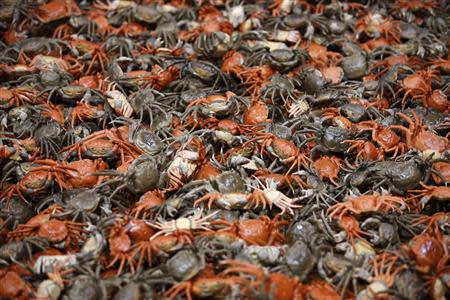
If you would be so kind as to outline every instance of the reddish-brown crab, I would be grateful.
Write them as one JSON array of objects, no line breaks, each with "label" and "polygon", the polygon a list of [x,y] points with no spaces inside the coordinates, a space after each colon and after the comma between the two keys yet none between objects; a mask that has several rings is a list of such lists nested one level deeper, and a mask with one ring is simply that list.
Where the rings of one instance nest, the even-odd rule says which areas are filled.
[{"label": "reddish-brown crab", "polygon": [[[202,271],[193,278],[174,285],[168,290],[166,291],[164,295],[169,300],[174,299],[181,294],[187,295],[185,299],[192,300],[194,295],[201,298],[211,297],[229,293],[232,286],[237,284],[242,285],[243,290],[245,290],[248,283],[247,281],[237,276],[223,276],[214,274],[213,266],[207,265]],[[244,291],[240,291],[241,295],[245,294]]]},{"label": "reddish-brown crab", "polygon": [[423,232],[423,233],[427,233],[432,234],[442,240],[441,226],[444,227],[450,223],[450,213],[444,212],[438,212],[430,216],[424,215],[417,218],[415,223],[412,225],[416,225],[423,224],[427,226]]},{"label": "reddish-brown crab", "polygon": [[330,156],[323,156],[318,159],[314,161],[313,166],[316,171],[317,171],[319,176],[321,180],[326,179],[327,179],[335,185],[339,187],[339,183],[335,181],[338,179],[338,175],[340,171],[340,168],[342,160],[334,156],[328,157]]},{"label": "reddish-brown crab", "polygon": [[243,71],[244,67],[243,65],[245,60],[243,55],[235,50],[231,50],[226,53],[223,58],[223,62],[221,68],[222,71],[226,74],[231,75],[235,75],[242,80],[243,80],[240,74]]},{"label": "reddish-brown crab", "polygon": [[409,192],[416,194],[413,198],[422,198],[427,202],[430,200],[436,200],[445,202],[446,201],[450,201],[450,187],[444,186],[430,186],[426,185],[421,182],[421,186],[425,189],[421,190],[410,190]]},{"label": "reddish-brown crab", "polygon": [[448,111],[448,102],[447,98],[443,92],[439,90],[433,90],[431,84],[433,80],[437,81],[442,80],[438,75],[436,70],[422,70],[408,76],[401,81],[401,88],[397,92],[397,94],[404,93],[402,101],[403,108],[406,104],[406,101],[409,95],[413,100],[417,99],[421,100],[423,105],[426,107],[430,107],[438,110],[442,112]]},{"label": "reddish-brown crab", "polygon": [[260,148],[261,155],[267,154],[267,155],[278,158],[282,162],[291,166],[285,174],[290,174],[296,167],[298,171],[302,165],[307,168],[311,162],[309,158],[305,153],[301,152],[295,144],[291,141],[281,138],[269,133],[256,134],[258,136],[246,142],[244,145],[251,143],[256,142],[262,141]]},{"label": "reddish-brown crab", "polygon": [[[65,176],[66,181],[68,185],[72,188],[91,188],[98,184],[102,182],[102,177],[93,175],[92,174],[101,170],[107,169],[108,165],[100,158],[95,160],[87,159],[78,160],[67,164],[68,172]],[[75,169],[76,171],[71,170]]]},{"label": "reddish-brown crab", "polygon": [[342,219],[342,217],[348,213],[352,213],[357,215],[363,213],[369,212],[384,211],[397,211],[401,212],[403,207],[407,205],[407,203],[404,198],[396,196],[382,195],[372,194],[374,195],[364,195],[347,199],[345,202],[338,203],[329,208],[328,208],[327,212],[330,217],[337,217],[338,219]]},{"label": "reddish-brown crab", "polygon": [[14,299],[21,300],[30,299],[31,287],[19,276],[17,272],[13,271],[8,271],[4,269],[0,269],[0,280],[2,283],[0,286],[0,297],[7,299]]},{"label": "reddish-brown crab", "polygon": [[121,274],[126,262],[130,268],[131,272],[134,273],[135,269],[134,252],[132,248],[132,243],[130,238],[123,226],[114,226],[110,231],[108,240],[109,244],[110,251],[112,259],[107,268],[114,266],[117,262],[121,262],[116,274]]},{"label": "reddish-brown crab", "polygon": [[[18,225],[16,229],[8,234],[10,239],[17,240],[29,236],[33,237],[34,236],[44,238],[52,243],[56,243],[65,242],[67,248],[72,244],[79,245],[80,241],[85,239],[82,234],[86,232],[84,228],[87,224],[70,221],[65,221],[54,218],[51,213],[45,213],[45,212],[32,217],[27,223]],[[61,207],[49,207],[52,209],[61,210]]]},{"label": "reddish-brown crab", "polygon": [[76,2],[72,0],[53,0],[46,3],[34,9],[33,14],[37,19],[43,23],[47,23],[69,17],[73,15],[80,15],[81,11]]},{"label": "reddish-brown crab", "polygon": [[407,245],[402,245],[402,249],[405,254],[409,257],[415,260],[416,264],[415,269],[422,273],[428,273],[432,270],[436,270],[444,267],[450,257],[448,253],[448,247],[445,241],[441,241],[434,237],[426,233],[415,236]]},{"label": "reddish-brown crab", "polygon": [[285,237],[279,232],[279,228],[288,224],[288,221],[280,221],[280,215],[278,215],[272,220],[266,216],[262,216],[258,219],[247,219],[230,223],[224,220],[216,221],[212,222],[212,224],[226,226],[226,227],[215,232],[205,234],[213,234],[215,235],[224,233],[228,233],[243,240],[250,245],[258,245],[262,246],[267,245],[276,245],[286,240]]},{"label": "reddish-brown crab", "polygon": [[264,123],[271,123],[271,120],[269,118],[269,110],[267,106],[264,102],[260,101],[252,101],[252,102],[249,108],[244,112],[243,117],[243,121],[245,125],[252,125],[256,126],[261,124]]},{"label": "reddish-brown crab", "polygon": [[391,4],[392,9],[396,11],[400,11],[404,10],[409,11],[417,11],[421,10],[432,11],[433,9],[438,7],[438,5],[435,1],[431,0],[398,0]]},{"label": "reddish-brown crab", "polygon": [[403,154],[406,150],[406,146],[401,140],[399,136],[390,128],[386,128],[374,121],[363,121],[356,125],[358,129],[362,132],[369,131],[373,134],[371,136],[373,141],[377,143],[385,152],[389,153],[393,152],[393,157],[397,156],[398,153]]},{"label": "reddish-brown crab", "polygon": [[247,87],[243,94],[244,95],[251,93],[253,97],[258,94],[263,83],[267,82],[274,72],[268,65],[261,65],[263,66],[258,66],[246,68],[236,75],[241,79],[242,85]]},{"label": "reddish-brown crab", "polygon": [[338,221],[339,226],[346,232],[348,240],[349,240],[353,247],[355,244],[355,238],[357,238],[364,242],[368,243],[363,236],[363,235],[367,236],[368,234],[362,230],[361,229],[357,220],[353,216],[343,215]]},{"label": "reddish-brown crab", "polygon": [[116,273],[120,275],[127,265],[132,273],[142,268],[145,259],[150,266],[152,263],[153,256],[158,253],[172,251],[185,242],[176,235],[168,236],[159,236],[151,239],[155,232],[148,222],[140,219],[131,219],[127,217],[119,217],[118,222],[110,230],[108,239],[110,252],[113,257],[107,266],[107,268],[113,267],[118,262],[119,266]]},{"label": "reddish-brown crab", "polygon": [[140,197],[139,201],[134,204],[132,208],[130,213],[136,218],[140,216],[145,219],[147,218],[152,208],[154,208],[159,206],[164,203],[165,198],[165,194],[161,191],[157,189],[156,190],[152,190],[147,192]]},{"label": "reddish-brown crab", "polygon": [[19,107],[26,104],[42,104],[46,103],[45,97],[41,96],[37,97],[38,91],[28,87],[17,87],[12,89],[0,88],[0,103],[1,105],[5,104],[8,108]]},{"label": "reddish-brown crab", "polygon": [[76,121],[82,122],[99,118],[99,117],[103,116],[104,112],[101,106],[94,106],[84,102],[79,101],[74,108],[73,107],[70,113],[70,126],[73,128],[75,125]]},{"label": "reddish-brown crab", "polygon": [[377,148],[372,142],[363,140],[345,140],[343,141],[351,145],[347,150],[346,152],[350,153],[352,152],[356,152],[356,159],[371,160],[384,160],[384,152],[381,148]]},{"label": "reddish-brown crab", "polygon": [[[431,165],[434,172],[433,171],[432,177],[434,181],[437,185],[441,185],[444,181],[449,182],[450,182],[450,163],[448,162],[436,162]],[[437,173],[435,175],[434,171],[435,172]]]},{"label": "reddish-brown crab", "polygon": [[75,151],[81,161],[83,155],[87,157],[96,159],[99,158],[107,158],[119,154],[123,164],[126,160],[125,157],[131,157],[134,159],[143,153],[140,149],[128,141],[128,132],[129,128],[125,126],[98,131],[84,138],[75,144],[64,148],[60,151],[67,153],[64,159],[68,159]]},{"label": "reddish-brown crab", "polygon": [[31,167],[25,175],[21,178],[19,182],[5,189],[0,195],[1,200],[7,199],[7,206],[9,205],[9,201],[14,194],[17,194],[25,203],[29,203],[25,196],[28,195],[38,193],[48,188],[54,182],[56,182],[61,190],[71,188],[64,179],[64,175],[71,176],[70,171],[74,172],[78,171],[76,169],[51,160],[35,160],[34,162],[39,165]]},{"label": "reddish-brown crab", "polygon": [[406,145],[409,149],[414,148],[422,152],[429,151],[435,154],[435,158],[439,158],[442,152],[443,152],[449,148],[449,141],[444,137],[439,136],[435,134],[430,131],[426,130],[427,128],[423,123],[422,118],[418,116],[414,110],[410,110],[414,120],[414,122],[410,117],[403,113],[398,113],[398,115],[408,123],[409,127],[407,128],[401,125],[392,125],[391,128],[398,129],[405,135],[405,139]]},{"label": "reddish-brown crab", "polygon": [[300,187],[306,187],[306,184],[298,174],[295,174],[287,175],[271,172],[270,170],[264,169],[260,169],[256,171],[255,170],[254,176],[258,178],[258,179],[262,181],[266,181],[268,180],[273,181],[276,185],[278,189],[282,189],[288,187],[293,191],[294,191],[294,185]]},{"label": "reddish-brown crab", "polygon": [[252,283],[254,289],[259,289],[263,286],[263,292],[278,300],[302,299],[301,294],[301,289],[299,289],[302,285],[298,278],[291,278],[279,272],[269,272],[255,265],[239,260],[227,260],[222,263],[228,266],[222,273],[223,275],[238,274],[245,274],[255,276],[255,279]]},{"label": "reddish-brown crab", "polygon": [[269,272],[261,268],[250,263],[238,260],[227,260],[222,263],[228,267],[220,274],[227,275],[234,274],[234,273],[254,276],[254,280],[245,286],[246,287],[250,284],[253,290],[259,290],[274,299],[281,300],[295,300],[312,299],[317,300],[322,299],[339,300],[340,297],[336,290],[329,284],[321,280],[315,280],[308,284],[304,284],[296,277],[290,277],[282,273],[276,272]]},{"label": "reddish-brown crab", "polygon": [[341,61],[343,57],[342,54],[336,52],[328,51],[326,47],[313,42],[304,42],[299,46],[301,47],[305,46],[312,60],[314,65],[320,68],[323,68],[333,66],[337,66]]}]

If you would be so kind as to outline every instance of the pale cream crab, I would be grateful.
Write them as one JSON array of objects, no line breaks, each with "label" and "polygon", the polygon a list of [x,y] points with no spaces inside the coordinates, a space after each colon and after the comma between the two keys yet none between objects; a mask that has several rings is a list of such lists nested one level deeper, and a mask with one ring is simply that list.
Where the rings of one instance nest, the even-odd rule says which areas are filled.
[{"label": "pale cream crab", "polygon": [[207,205],[210,210],[214,202],[217,207],[228,210],[238,209],[245,208],[248,204],[247,194],[235,192],[237,193],[209,193],[201,197],[194,202],[194,206],[196,206],[203,202],[207,201],[208,203]]},{"label": "pale cream crab", "polygon": [[120,91],[116,89],[117,85],[114,83],[110,83],[108,86],[106,94],[108,104],[113,108],[117,115],[122,116],[128,118],[132,115],[134,111],[126,96]]},{"label": "pale cream crab", "polygon": [[169,190],[174,190],[184,185],[183,181],[191,177],[197,168],[197,160],[199,159],[199,155],[197,151],[184,150],[180,150],[176,155],[174,159],[169,166],[167,172],[168,177],[169,181]]},{"label": "pale cream crab", "polygon": [[263,210],[268,205],[271,210],[274,205],[281,209],[281,214],[283,214],[287,211],[289,213],[293,215],[294,213],[294,208],[301,208],[302,205],[293,204],[301,198],[290,198],[283,193],[277,190],[277,183],[273,180],[266,180],[265,184],[259,179],[255,177],[257,185],[249,185],[253,190],[253,192],[247,196],[250,203],[250,207],[255,208],[262,204]]},{"label": "pale cream crab", "polygon": [[152,227],[160,230],[149,239],[152,240],[159,236],[164,235],[178,234],[185,235],[188,241],[192,241],[194,237],[192,232],[198,230],[210,231],[213,230],[207,227],[210,223],[208,220],[220,212],[219,210],[212,213],[206,216],[202,217],[203,209],[198,209],[193,216],[187,217],[180,217],[174,220],[168,221],[161,219],[154,223],[147,223]]}]

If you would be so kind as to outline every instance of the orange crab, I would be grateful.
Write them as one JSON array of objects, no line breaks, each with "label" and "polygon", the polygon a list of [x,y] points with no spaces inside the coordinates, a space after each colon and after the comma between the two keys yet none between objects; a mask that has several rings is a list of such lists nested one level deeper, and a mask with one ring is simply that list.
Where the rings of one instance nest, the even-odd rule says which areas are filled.
[{"label": "orange crab", "polygon": [[427,128],[423,123],[422,118],[418,116],[415,111],[411,110],[414,122],[410,117],[403,113],[398,113],[398,115],[408,123],[409,127],[407,128],[401,125],[392,125],[391,128],[398,129],[405,135],[406,143],[407,148],[414,148],[422,152],[430,151],[438,157],[446,150],[449,148],[449,141],[444,137],[439,136],[434,133],[430,131],[426,130]]},{"label": "orange crab", "polygon": [[408,204],[404,198],[396,196],[382,195],[375,194],[371,195],[364,195],[347,199],[345,202],[338,203],[329,208],[328,208],[327,212],[330,217],[336,217],[341,220],[347,213],[352,213],[357,215],[363,213],[369,212],[384,211],[396,211],[401,212],[403,207],[407,207],[407,203]]}]

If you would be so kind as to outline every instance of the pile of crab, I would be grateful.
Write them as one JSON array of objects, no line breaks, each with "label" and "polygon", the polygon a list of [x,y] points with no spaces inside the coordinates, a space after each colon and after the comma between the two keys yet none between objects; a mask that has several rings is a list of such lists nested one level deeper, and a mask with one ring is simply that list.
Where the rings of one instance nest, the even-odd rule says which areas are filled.
[{"label": "pile of crab", "polygon": [[450,299],[450,117],[450,6],[447,1],[431,0],[370,1],[234,0],[94,0],[0,0],[0,299],[272,299],[276,300],[329,299]]}]

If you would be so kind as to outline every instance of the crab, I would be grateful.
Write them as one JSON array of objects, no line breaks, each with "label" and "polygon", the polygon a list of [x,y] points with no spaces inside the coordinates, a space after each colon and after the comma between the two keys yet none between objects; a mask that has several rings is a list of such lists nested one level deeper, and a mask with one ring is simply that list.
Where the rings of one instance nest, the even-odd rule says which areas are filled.
[{"label": "crab", "polygon": [[86,74],[94,74],[96,70],[96,65],[98,65],[99,70],[103,72],[105,71],[107,65],[110,61],[109,57],[106,55],[105,50],[103,45],[99,45],[95,43],[84,40],[77,39],[70,41],[72,47],[72,51],[78,56],[82,59],[88,60],[91,62],[87,65],[87,69],[85,71]]},{"label": "crab", "polygon": [[266,180],[265,185],[258,177],[254,177],[256,181],[257,185],[255,186],[250,186],[253,188],[253,192],[247,197],[249,201],[249,206],[256,208],[262,203],[263,209],[265,209],[267,204],[271,210],[273,205],[274,205],[281,209],[281,214],[283,214],[287,211],[289,213],[293,215],[295,208],[300,208],[303,206],[294,204],[299,198],[292,199],[287,196],[281,192],[277,190],[277,183],[273,180]]},{"label": "crab", "polygon": [[67,169],[67,173],[64,174],[65,183],[71,188],[92,188],[101,182],[103,178],[93,175],[95,172],[106,169],[109,167],[101,158],[95,160],[85,159],[73,161],[69,163],[62,163],[61,166]]},{"label": "crab", "polygon": [[[315,31],[319,30],[326,35],[329,31],[328,26],[328,19],[319,13],[313,13],[304,11],[300,14],[296,13],[287,15],[287,16],[269,19],[269,25],[273,26],[275,31],[279,28],[287,30],[302,30],[302,35],[306,40],[310,41],[313,39]],[[306,1],[303,5],[307,6],[309,5]],[[289,1],[281,1],[285,3]]]},{"label": "crab", "polygon": [[378,38],[382,37],[388,41],[399,43],[400,41],[400,34],[399,21],[393,20],[392,19],[383,17],[381,14],[377,13],[373,14],[369,12],[367,15],[359,19],[355,24],[356,30],[356,35],[358,39],[363,33],[368,36],[374,38]]},{"label": "crab", "polygon": [[375,194],[370,195],[364,195],[356,197],[349,198],[344,202],[338,203],[327,209],[327,212],[330,217],[336,217],[341,220],[347,213],[352,213],[358,215],[363,213],[381,211],[393,211],[402,212],[403,207],[407,207],[407,203],[404,198],[396,196],[383,195]]},{"label": "crab", "polygon": [[337,198],[343,193],[345,189],[338,189],[324,182],[317,176],[306,171],[301,171],[292,174],[296,176],[306,175],[306,182],[302,185],[305,187],[301,191],[303,195],[298,199],[302,200],[306,200],[310,203],[314,203],[318,207],[330,207],[331,203],[338,203]]},{"label": "crab", "polygon": [[447,263],[449,258],[448,250],[448,246],[444,240],[440,240],[432,235],[426,233],[417,235],[409,241],[406,245],[402,245],[402,251],[407,257],[412,258],[415,262],[415,269],[421,273],[426,274],[433,270],[437,273],[449,267]]},{"label": "crab", "polygon": [[145,259],[149,265],[152,264],[153,255],[177,249],[177,247],[184,242],[177,236],[161,236],[151,239],[152,235],[154,235],[154,231],[148,222],[140,219],[134,219],[127,216],[119,215],[114,226],[110,229],[108,241],[112,259],[106,268],[112,267],[119,261],[119,267],[116,274],[120,275],[127,264],[130,269],[131,273],[141,270]]},{"label": "crab", "polygon": [[21,54],[25,59],[27,54],[46,54],[51,55],[52,52],[57,51],[60,57],[63,51],[63,47],[69,47],[65,41],[43,37],[33,37],[31,38],[24,39],[16,43],[12,51],[18,52],[20,56]]},{"label": "crab", "polygon": [[416,194],[413,198],[418,198],[422,197],[422,204],[424,204],[433,199],[436,200],[445,202],[450,200],[450,187],[444,186],[430,186],[426,185],[422,182],[421,181],[421,186],[425,189],[421,190],[410,190],[409,192]]},{"label": "crab", "polygon": [[[305,43],[306,49],[311,58],[313,64],[320,68],[326,68],[332,66],[337,66],[341,62],[343,57],[340,53],[336,52],[328,51],[326,47],[313,42],[308,42],[310,43]],[[300,46],[302,47],[302,43]]]},{"label": "crab", "polygon": [[394,284],[396,277],[399,273],[407,268],[407,266],[403,264],[399,265],[395,264],[399,261],[399,257],[386,253],[382,253],[372,258],[371,263],[371,272],[373,275],[368,277],[367,280],[370,284],[363,290],[357,296],[366,297],[369,299],[376,297],[380,295],[388,293],[390,289]]},{"label": "crab", "polygon": [[200,230],[211,231],[211,229],[207,227],[210,223],[208,220],[219,213],[221,211],[216,211],[206,216],[202,217],[203,211],[204,210],[200,209],[195,212],[193,216],[189,217],[181,217],[170,221],[166,221],[161,219],[154,223],[149,223],[150,226],[159,230],[158,232],[151,237],[152,240],[162,235],[181,234],[185,237],[186,240],[192,243],[194,237],[192,232]]},{"label": "crab", "polygon": [[231,75],[236,75],[242,81],[243,77],[239,75],[244,69],[244,64],[245,60],[243,55],[241,53],[234,50],[231,50],[224,54],[221,69],[224,74]]},{"label": "crab", "polygon": [[98,119],[104,116],[104,111],[97,106],[94,106],[84,102],[79,101],[74,108],[73,107],[70,113],[70,126],[73,128],[75,125],[76,121],[82,122],[86,120],[89,120]]},{"label": "crab", "polygon": [[246,142],[244,145],[248,144],[253,142],[262,140],[261,151],[260,149],[261,155],[266,153],[270,155],[278,158],[284,163],[290,165],[290,166],[286,174],[290,174],[296,166],[299,171],[301,166],[308,167],[310,162],[310,159],[305,153],[301,152],[293,142],[286,139],[283,139],[269,133],[264,133],[262,134],[258,134],[258,136]]},{"label": "crab", "polygon": [[402,154],[406,151],[407,145],[400,141],[400,137],[391,129],[396,127],[384,127],[378,123],[374,121],[363,121],[356,125],[358,129],[362,132],[368,131],[371,132],[371,136],[373,141],[377,143],[385,152],[389,153],[393,152],[393,157],[396,157],[398,153]]},{"label": "crab", "polygon": [[272,123],[271,119],[267,118],[269,117],[269,108],[264,102],[256,100],[253,100],[251,104],[246,110],[243,115],[243,122],[245,125],[262,125],[265,123]]},{"label": "crab", "polygon": [[205,153],[205,149],[203,144],[200,140],[195,138],[190,140],[187,144],[189,147],[194,149],[189,150],[185,149],[181,149],[176,153],[175,157],[172,161],[167,169],[167,174],[169,185],[168,190],[170,191],[175,190],[179,188],[184,185],[184,181],[188,180],[194,173],[204,158]]},{"label": "crab", "polygon": [[208,57],[221,57],[231,48],[232,44],[232,40],[229,34],[220,31],[218,32],[202,32],[198,37],[194,43],[194,49],[201,55]]},{"label": "crab", "polygon": [[172,107],[157,100],[157,96],[165,96],[157,91],[151,88],[147,87],[139,91],[131,96],[129,101],[132,108],[136,113],[139,117],[139,120],[143,120],[144,116],[148,117],[150,121],[150,126],[152,126],[155,118],[156,112],[154,111],[158,111],[168,118],[168,114],[167,110],[171,109]]},{"label": "crab", "polygon": [[394,11],[398,11],[404,13],[411,11],[413,12],[422,10],[424,11],[428,11],[434,14],[434,9],[438,7],[438,5],[435,1],[429,0],[400,0],[393,3],[392,2],[391,6]]},{"label": "crab", "polygon": [[292,77],[276,73],[264,83],[262,85],[260,91],[261,97],[266,99],[267,98],[271,99],[273,105],[276,103],[276,100],[281,99],[285,103],[292,101],[298,97],[299,93],[297,89],[302,85],[299,79],[295,77]]},{"label": "crab", "polygon": [[78,6],[76,2],[72,0],[54,0],[41,5],[33,10],[33,16],[43,23],[48,23],[68,17],[72,15],[80,15],[81,11]]},{"label": "crab", "polygon": [[[319,127],[311,125],[305,125],[303,130],[298,130],[297,133],[299,138],[299,148],[306,144],[307,145],[311,142],[313,142],[313,146],[309,153],[315,153],[316,151],[320,151],[325,153],[332,152],[343,152],[348,149],[348,144],[344,141],[350,139],[351,135],[351,131],[345,128],[333,126]],[[305,133],[307,135],[305,138]]]},{"label": "crab", "polygon": [[428,70],[424,70],[418,71],[413,74],[409,75],[402,80],[401,79],[400,86],[401,86],[396,93],[397,94],[403,93],[404,95],[402,99],[402,106],[405,107],[408,96],[410,96],[413,100],[420,99],[425,107],[429,107],[434,108],[443,112],[448,110],[448,101],[445,95],[439,90],[434,90],[433,92],[432,83],[434,81],[439,81],[443,79],[438,75],[437,70],[430,69]]},{"label": "crab", "polygon": [[270,50],[270,48],[264,47],[263,48],[255,51],[248,59],[247,63],[252,66],[255,65],[260,65],[267,64],[281,72],[285,72],[291,70],[296,67],[311,59],[307,51],[302,49],[280,49]]},{"label": "crab", "polygon": [[361,229],[357,220],[352,216],[345,215],[340,219],[338,221],[339,226],[345,231],[348,239],[354,248],[355,246],[355,238],[357,238],[364,242],[368,243],[363,237],[363,235],[369,235],[371,234],[365,232]]},{"label": "crab", "polygon": [[28,169],[25,175],[21,178],[19,182],[5,189],[0,195],[1,200],[7,199],[7,206],[9,205],[9,201],[15,192],[25,203],[30,204],[26,198],[25,195],[29,195],[36,194],[46,189],[55,182],[57,183],[61,190],[67,189],[70,187],[64,179],[64,175],[71,176],[73,171],[74,172],[78,171],[75,168],[63,165],[60,163],[48,159],[46,160],[35,160],[35,164]]},{"label": "crab", "polygon": [[310,99],[314,98],[313,97],[307,94],[303,95],[299,98],[291,102],[286,103],[285,107],[286,107],[288,113],[290,118],[292,118],[296,119],[300,117],[309,111],[311,108],[310,104],[305,100]]},{"label": "crab", "polygon": [[173,84],[177,90],[181,90],[183,91],[189,89],[189,78],[193,79],[198,80],[203,84],[213,84],[211,88],[213,90],[218,87],[223,85],[228,90],[230,89],[229,85],[229,81],[226,76],[222,71],[222,70],[215,65],[207,61],[201,60],[190,61],[184,58],[175,58],[171,64],[167,67],[175,66],[181,64],[180,73],[180,79],[173,82]]},{"label": "crab", "polygon": [[321,180],[326,179],[327,179],[332,183],[337,186],[339,186],[339,185],[336,181],[337,178],[338,180],[338,175],[340,171],[340,167],[342,162],[343,161],[335,156],[328,157],[330,156],[322,156],[322,157],[314,161],[313,165],[315,170],[317,171],[319,176]]},{"label": "crab", "polygon": [[[52,213],[46,213],[46,211],[31,218],[27,223],[18,225],[16,229],[9,233],[9,237],[14,240],[16,239],[20,239],[27,236],[35,236],[47,239],[50,243],[56,243],[65,242],[66,246],[70,246],[71,243],[78,245],[80,240],[84,240],[83,233],[87,232],[84,228],[86,224],[77,222],[60,220],[55,218]],[[48,209],[57,209],[59,208],[51,207]]]},{"label": "crab", "polygon": [[140,198],[133,206],[130,212],[133,217],[137,218],[141,216],[145,219],[148,217],[150,211],[154,208],[159,206],[164,203],[165,198],[165,194],[157,189],[155,190],[151,190],[143,194]]},{"label": "crab", "polygon": [[236,276],[217,276],[210,273],[214,271],[209,268],[203,271],[192,279],[175,284],[163,294],[169,300],[174,300],[178,296],[182,294],[186,294],[186,299],[191,300],[193,299],[193,295],[201,298],[212,297],[229,292],[233,286],[240,284],[244,285],[248,282]]},{"label": "crab", "polygon": [[230,210],[233,209],[242,208],[246,207],[249,203],[248,202],[247,195],[243,193],[209,193],[197,199],[194,203],[194,206],[196,206],[203,202],[208,201],[207,207],[211,209],[213,202],[217,206],[221,208]]},{"label": "crab", "polygon": [[258,295],[253,294],[251,298],[263,297],[268,296],[274,299],[324,299],[337,300],[341,298],[335,288],[330,284],[321,280],[314,280],[307,285],[302,283],[298,277],[291,277],[279,272],[268,271],[258,266],[244,261],[236,260],[226,260],[222,263],[228,267],[221,274],[229,276],[234,273],[245,274],[245,278],[251,276],[255,278],[250,283],[246,283],[240,288],[245,288],[250,285],[253,290],[261,293]]},{"label": "crab", "polygon": [[44,97],[37,97],[38,91],[27,87],[17,87],[15,88],[10,88],[8,89],[4,88],[0,88],[0,105],[5,106],[9,108],[15,107],[19,107],[26,104],[44,104],[45,102]]},{"label": "crab", "polygon": [[198,118],[198,111],[203,116],[211,117],[220,116],[233,113],[239,114],[242,110],[242,106],[248,107],[247,101],[241,97],[236,96],[233,92],[228,91],[223,95],[212,95],[202,98],[197,99],[189,103],[185,112],[183,115],[183,118],[192,115],[196,118]]},{"label": "crab", "polygon": [[136,272],[135,271],[135,263],[133,257],[135,253],[132,248],[132,243],[130,238],[123,226],[114,226],[110,231],[108,240],[112,259],[107,268],[114,266],[118,261],[120,264],[117,274],[121,274],[122,271],[125,266],[125,263],[127,263],[132,273]]},{"label": "crab", "polygon": [[356,153],[356,160],[362,159],[363,160],[384,160],[384,152],[382,148],[377,148],[372,142],[364,140],[360,139],[362,140],[345,140],[344,142],[348,143],[350,146],[347,151],[347,153],[355,152]]},{"label": "crab", "polygon": [[246,88],[242,95],[245,95],[251,93],[254,97],[260,92],[260,88],[263,83],[268,82],[269,78],[274,74],[274,72],[269,65],[263,65],[257,66],[244,68],[240,68],[236,72],[236,74],[241,81],[241,85],[245,86]]},{"label": "crab", "polygon": [[426,225],[426,227],[422,233],[427,233],[433,234],[440,239],[443,237],[441,231],[445,232],[449,229],[450,213],[444,212],[438,212],[430,216],[425,215],[421,215],[417,218],[415,223],[413,224],[414,226],[422,224]]},{"label": "crab", "polygon": [[258,219],[247,219],[231,223],[224,220],[213,221],[211,225],[218,226],[224,226],[226,227],[213,232],[207,232],[203,235],[224,235],[233,236],[236,238],[244,240],[248,245],[257,245],[261,246],[268,245],[276,245],[285,241],[285,237],[279,230],[279,228],[288,224],[288,222],[280,220],[281,215],[277,215],[275,218],[271,219],[267,216],[263,215]]},{"label": "crab", "polygon": [[14,271],[8,271],[4,269],[0,269],[0,279],[2,283],[0,287],[0,297],[10,299],[14,299],[23,300],[28,299],[32,296],[30,295],[31,291],[31,287]]},{"label": "crab", "polygon": [[91,158],[106,158],[115,156],[115,155],[120,153],[121,161],[125,163],[125,156],[131,156],[132,158],[136,158],[144,152],[129,142],[128,139],[129,128],[126,126],[122,126],[117,128],[106,129],[93,133],[78,141],[74,144],[60,150],[65,153],[64,160],[67,160],[75,151],[80,159],[82,155]]},{"label": "crab", "polygon": [[134,112],[133,108],[127,99],[126,95],[120,91],[116,89],[116,84],[111,82],[108,86],[106,93],[107,101],[110,106],[111,106],[118,116],[122,116],[126,118],[129,118]]},{"label": "crab", "polygon": [[158,184],[160,177],[160,173],[158,169],[158,161],[152,156],[144,154],[135,159],[133,158],[124,163],[117,168],[117,170],[102,170],[92,174],[98,176],[111,176],[115,177],[104,182],[100,185],[97,185],[97,188],[108,185],[112,185],[116,186],[110,196],[111,198],[124,189],[135,195],[140,195],[150,190],[155,188]]},{"label": "crab", "polygon": [[401,125],[392,125],[391,128],[397,129],[401,131],[405,134],[406,142],[406,146],[409,148],[414,148],[422,152],[422,153],[429,152],[433,153],[438,159],[444,151],[448,150],[449,144],[450,144],[448,139],[444,137],[439,136],[434,133],[430,131],[426,130],[427,128],[423,123],[422,117],[421,119],[414,110],[411,110],[411,113],[414,119],[414,123],[406,114],[400,112],[398,115],[408,123],[409,127],[407,128]]},{"label": "crab", "polygon": [[434,162],[432,165],[432,177],[435,183],[439,185],[440,185],[445,182],[450,182],[450,162],[445,162],[437,161],[439,162]]}]

